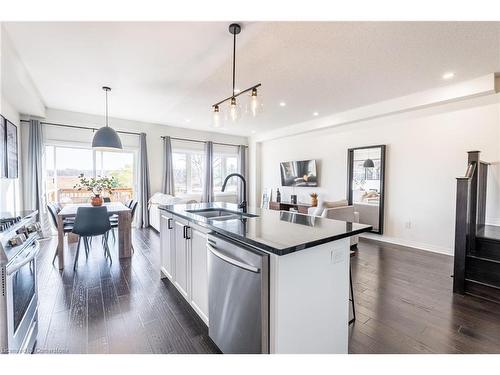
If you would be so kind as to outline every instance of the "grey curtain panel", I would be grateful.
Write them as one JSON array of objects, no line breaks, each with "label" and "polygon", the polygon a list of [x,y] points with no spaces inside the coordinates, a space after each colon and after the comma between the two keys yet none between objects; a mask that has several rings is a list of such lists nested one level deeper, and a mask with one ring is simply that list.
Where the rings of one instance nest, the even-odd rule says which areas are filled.
[{"label": "grey curtain panel", "polygon": [[213,161],[213,142],[210,141],[205,143],[205,165],[204,172],[203,187],[202,202],[214,202],[213,185],[213,167],[212,169]]},{"label": "grey curtain panel", "polygon": [[[246,152],[247,147],[243,145],[239,145],[241,146],[238,146],[238,173],[239,173],[244,176],[248,183],[247,175],[246,171],[247,167]],[[238,203],[244,201],[248,202],[248,197],[244,197],[243,194],[243,185],[242,180],[238,179],[237,191],[238,199]]]},{"label": "grey curtain panel", "polygon": [[31,119],[28,126],[28,145],[27,168],[24,186],[25,186],[24,192],[25,194],[24,201],[24,205],[26,209],[38,210],[43,234],[45,236],[49,235],[51,231],[48,219],[43,178],[43,152],[44,148],[43,143],[42,129],[39,120]]},{"label": "grey curtain panel", "polygon": [[149,226],[148,201],[150,197],[150,178],[149,171],[147,149],[146,136],[145,132],[140,134],[139,177],[139,203],[138,222],[139,226],[145,228]]},{"label": "grey curtain panel", "polygon": [[171,195],[175,195],[174,175],[173,164],[173,159],[171,142],[171,138],[168,136],[163,139],[163,170],[162,189],[162,193]]}]

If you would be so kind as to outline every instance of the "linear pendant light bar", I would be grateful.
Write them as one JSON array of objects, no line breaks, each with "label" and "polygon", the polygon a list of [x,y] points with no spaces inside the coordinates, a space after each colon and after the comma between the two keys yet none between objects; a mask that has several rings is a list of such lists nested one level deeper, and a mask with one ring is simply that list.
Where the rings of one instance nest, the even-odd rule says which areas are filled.
[{"label": "linear pendant light bar", "polygon": [[223,103],[233,98],[233,97],[236,98],[241,95],[259,87],[263,84],[260,83],[248,88],[238,93],[228,97],[222,100],[217,103],[215,103],[212,107],[218,106]]},{"label": "linear pendant light bar", "polygon": [[[219,106],[225,102],[230,101],[231,111],[235,111],[237,106],[236,99],[239,96],[250,91],[252,92],[252,98],[256,100],[257,94],[257,88],[261,86],[261,83],[252,86],[237,93],[236,93],[235,89],[236,67],[236,35],[241,32],[241,25],[234,23],[229,26],[229,31],[233,36],[233,50],[232,73],[232,92],[231,96],[219,101],[211,106],[215,116],[219,114],[220,110]],[[236,116],[232,119],[235,120]]]}]

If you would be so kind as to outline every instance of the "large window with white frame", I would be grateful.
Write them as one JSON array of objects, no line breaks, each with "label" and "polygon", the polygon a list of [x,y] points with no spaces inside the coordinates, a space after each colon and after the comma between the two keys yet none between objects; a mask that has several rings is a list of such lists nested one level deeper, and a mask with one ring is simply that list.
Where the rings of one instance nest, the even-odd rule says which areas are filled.
[{"label": "large window with white frame", "polygon": [[[202,143],[196,144],[190,144],[186,142],[175,142],[173,145],[173,160],[175,191],[176,195],[191,194],[202,194],[203,182],[205,166],[205,155]],[[237,147],[215,145],[212,165],[214,177],[214,193],[220,193],[224,179],[229,173],[237,172],[238,166],[238,162]],[[231,193],[236,193],[237,179],[232,179],[227,183],[226,192]]]},{"label": "large window with white frame", "polygon": [[45,172],[46,194],[48,202],[71,203],[82,203],[88,201],[89,192],[75,190],[74,187],[80,174],[90,177],[102,176],[115,177],[117,184],[113,194],[113,199],[119,201],[125,201],[134,197],[137,189],[136,150],[125,150],[118,152],[95,151],[88,147],[83,147],[78,144],[45,144]]}]

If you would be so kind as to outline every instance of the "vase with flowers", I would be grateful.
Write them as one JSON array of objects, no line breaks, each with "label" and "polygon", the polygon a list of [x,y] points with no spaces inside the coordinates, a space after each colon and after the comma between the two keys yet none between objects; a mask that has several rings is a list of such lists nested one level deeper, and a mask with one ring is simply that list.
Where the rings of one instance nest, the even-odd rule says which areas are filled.
[{"label": "vase with flowers", "polygon": [[85,190],[91,192],[91,202],[92,206],[101,206],[103,202],[102,194],[107,191],[111,196],[113,189],[117,187],[118,183],[114,176],[110,177],[102,177],[100,176],[88,178],[83,175],[85,174],[80,174],[78,178],[79,178],[79,182],[73,188],[80,191]]}]

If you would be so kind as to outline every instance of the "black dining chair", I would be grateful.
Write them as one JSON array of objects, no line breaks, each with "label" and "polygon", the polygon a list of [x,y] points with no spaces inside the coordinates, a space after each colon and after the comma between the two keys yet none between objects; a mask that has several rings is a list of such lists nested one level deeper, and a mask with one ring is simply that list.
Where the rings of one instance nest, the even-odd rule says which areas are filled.
[{"label": "black dining chair", "polygon": [[127,200],[125,203],[125,205],[129,208],[131,208],[131,206],[134,201],[133,199],[129,199],[131,200]]},{"label": "black dining chair", "polygon": [[100,235],[104,237],[102,243],[104,250],[105,257],[109,258],[110,264],[112,261],[107,240],[108,233],[111,228],[107,207],[103,206],[98,207],[79,207],[77,210],[77,214],[72,232],[80,236],[75,257],[74,270],[76,270],[79,254],[81,240],[83,237],[86,255],[87,259],[90,249],[89,242],[89,238]]},{"label": "black dining chair", "polygon": [[[55,226],[56,230],[58,229],[57,220],[57,215],[60,210],[57,205],[57,204],[54,203],[50,203],[46,205],[53,224]],[[72,232],[73,228],[73,223],[71,222],[67,222],[65,219],[63,222],[63,235],[67,235],[65,234],[68,233]],[[53,264],[58,254],[57,247],[53,257],[52,264]]]},{"label": "black dining chair", "polygon": [[[111,219],[110,217],[110,222],[112,229],[111,231],[113,236],[114,241],[116,241],[115,232],[114,234],[114,229],[118,228],[118,218],[115,219],[113,216]],[[135,214],[135,213],[138,203],[137,201],[132,201],[131,206],[129,207],[131,210],[131,222],[133,222]],[[133,244],[131,246],[133,251],[134,251]]]}]

